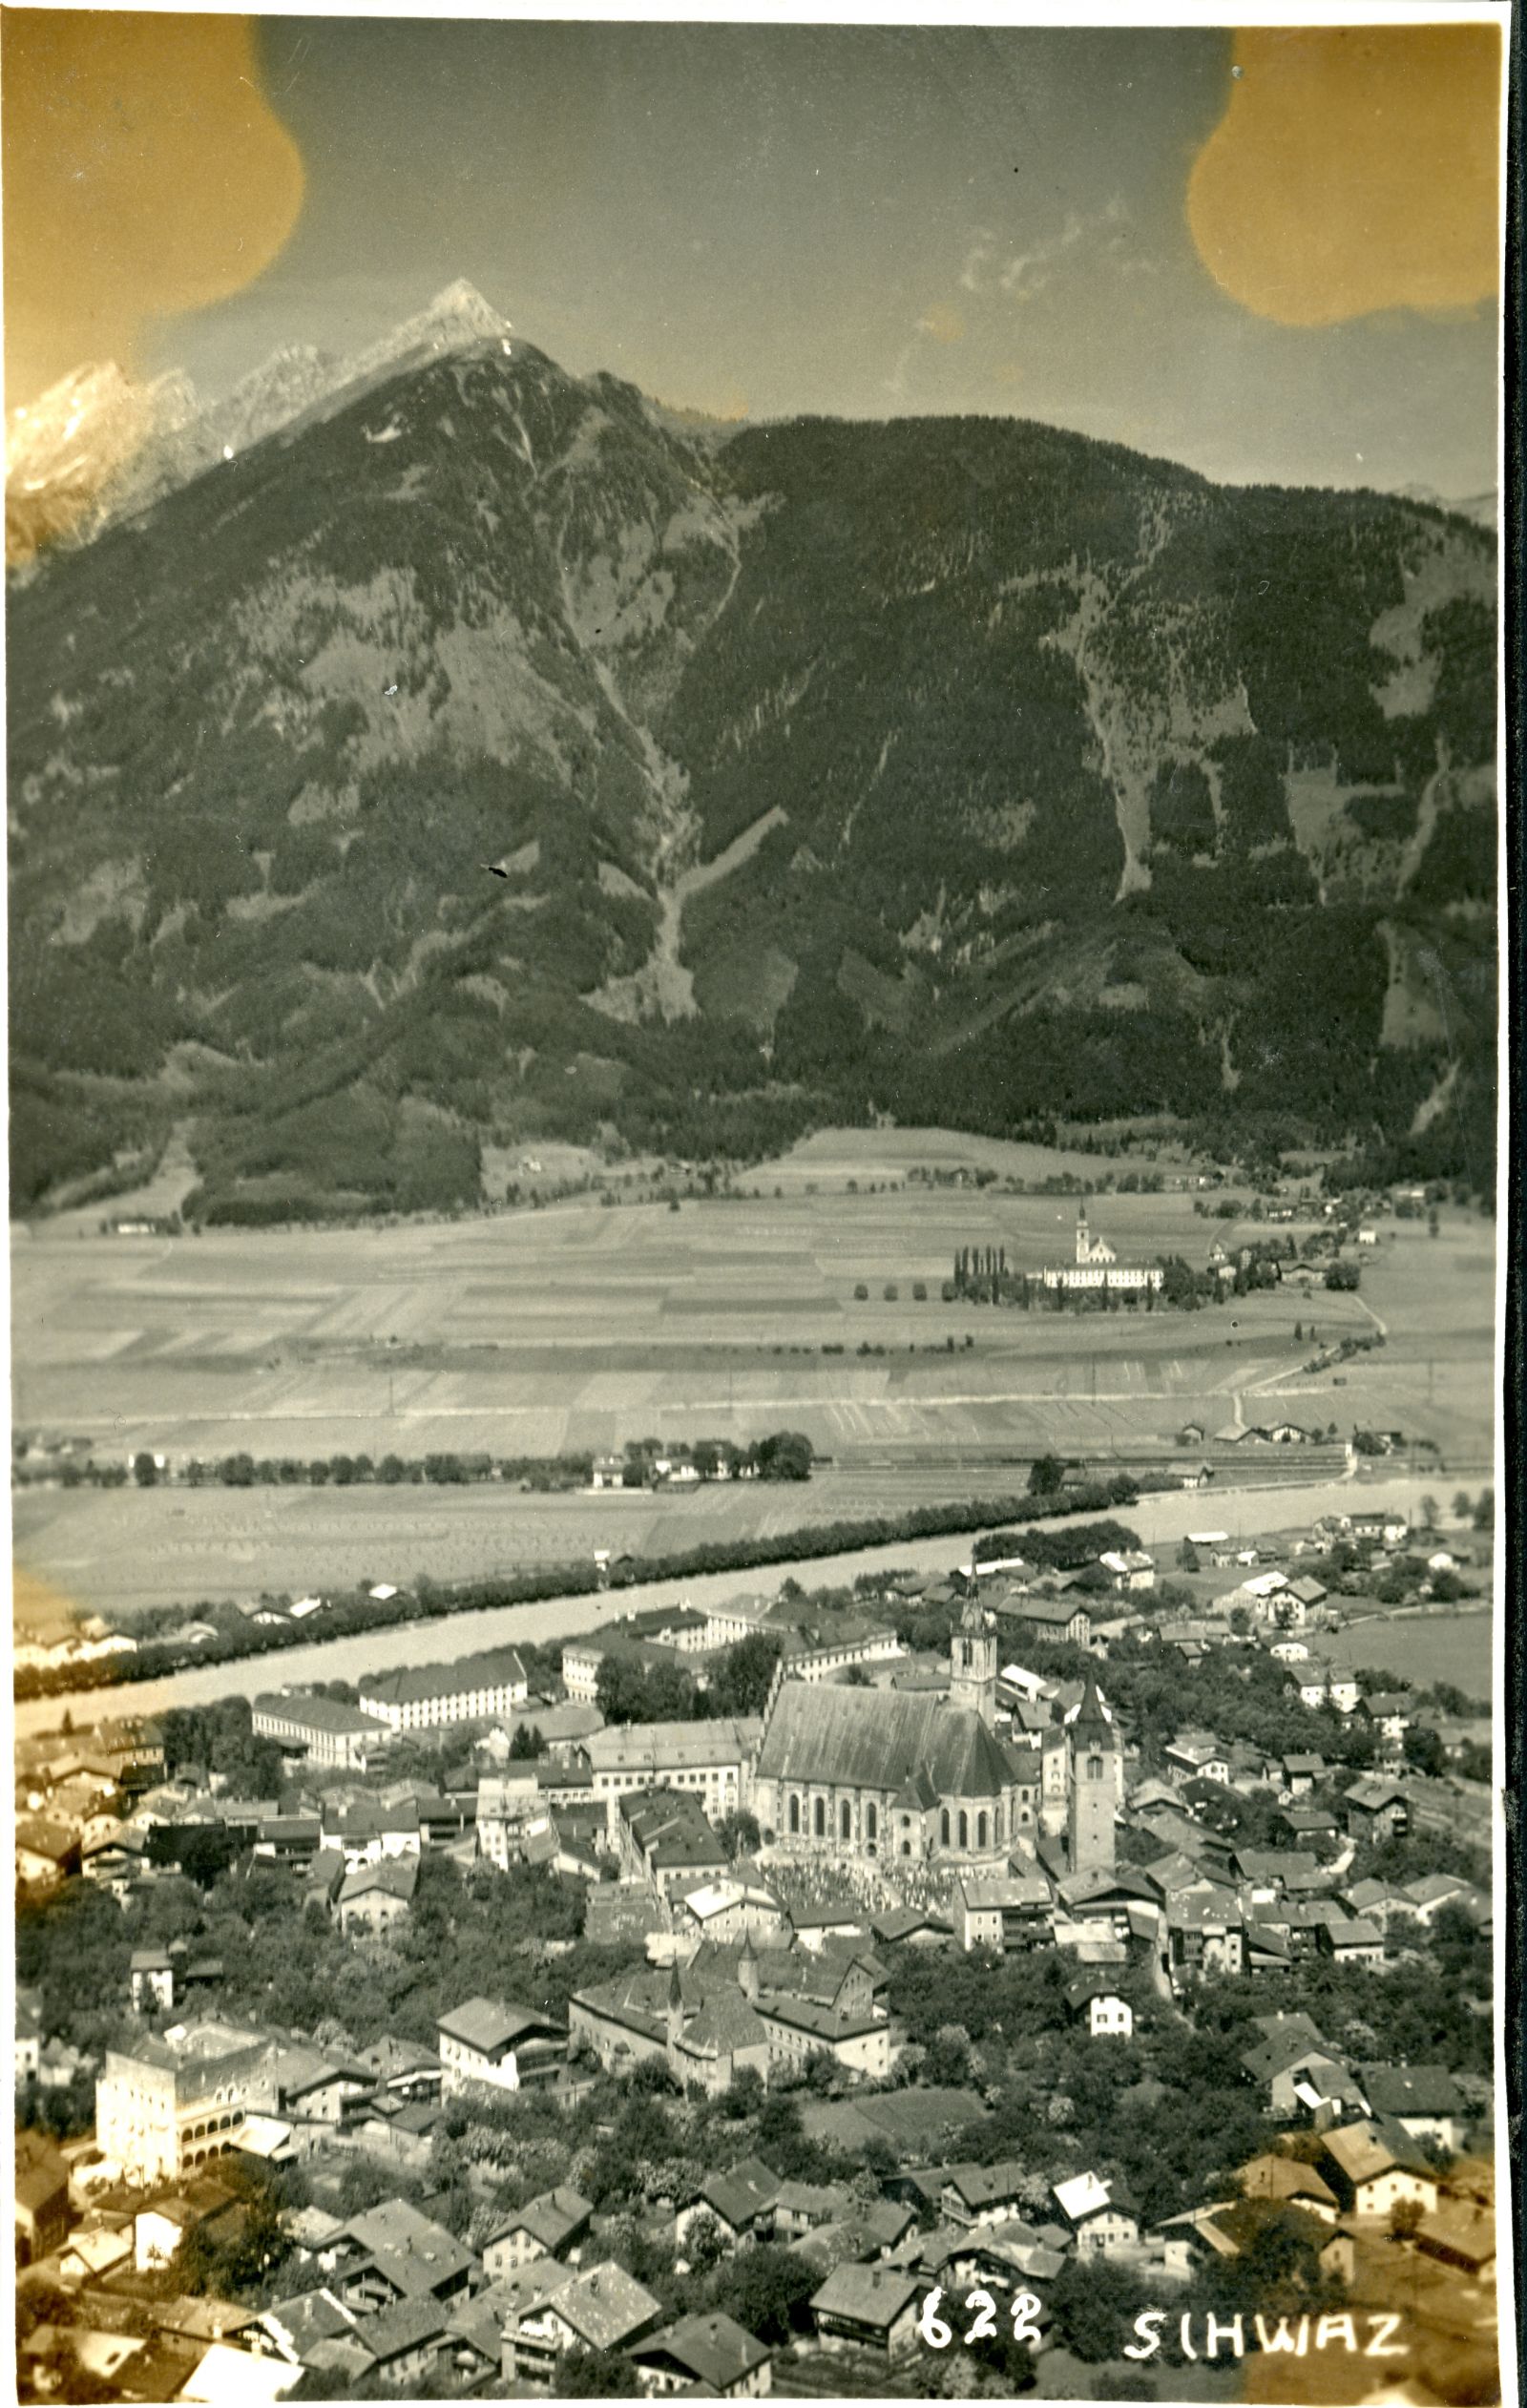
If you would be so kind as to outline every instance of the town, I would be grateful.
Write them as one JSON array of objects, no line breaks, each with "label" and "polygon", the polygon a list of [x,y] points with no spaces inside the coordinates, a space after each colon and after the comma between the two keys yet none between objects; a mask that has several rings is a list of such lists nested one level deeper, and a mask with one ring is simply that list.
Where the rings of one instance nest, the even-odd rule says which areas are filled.
[{"label": "town", "polygon": [[1493,1499],[1429,1500],[1417,1528],[1353,1490],[1351,1512],[1245,1538],[1207,1528],[1153,1555],[1123,1521],[983,1533],[943,1570],[612,1614],[590,1635],[73,1728],[18,1740],[17,2252],[22,2397],[221,2402],[343,2397],[927,2395],[944,2363],[961,2396],[1164,2397],[1205,2332],[1383,2331],[1410,2400],[1486,2398],[1496,2378],[1490,1714],[1475,1695],[1362,1664],[1374,1600],[1406,1598],[1420,1628],[1445,1625],[1490,1587]]}]

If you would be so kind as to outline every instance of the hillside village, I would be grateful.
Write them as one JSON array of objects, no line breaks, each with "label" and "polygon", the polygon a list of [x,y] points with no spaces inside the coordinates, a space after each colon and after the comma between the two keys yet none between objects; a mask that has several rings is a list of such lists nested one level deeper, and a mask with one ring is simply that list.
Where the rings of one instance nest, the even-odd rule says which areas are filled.
[{"label": "hillside village", "polygon": [[991,1533],[943,1577],[913,1574],[614,1619],[589,1639],[466,1659],[18,1743],[18,2325],[23,2396],[120,2399],[922,2392],[973,2289],[996,2302],[995,2338],[955,2353],[959,2383],[978,2390],[1148,2377],[1119,2356],[1146,2306],[1265,2336],[1403,2311],[1408,2400],[1464,2400],[1495,2359],[1488,1715],[1464,1694],[1342,1669],[1321,1650],[1349,1599],[1402,1565],[1412,1590],[1481,1574],[1474,1524],[1412,1532],[1358,1510],[1253,1545],[1207,1530],[1159,1563],[1121,1523],[1098,1524],[1082,1567],[1049,1562],[1040,1532]]}]

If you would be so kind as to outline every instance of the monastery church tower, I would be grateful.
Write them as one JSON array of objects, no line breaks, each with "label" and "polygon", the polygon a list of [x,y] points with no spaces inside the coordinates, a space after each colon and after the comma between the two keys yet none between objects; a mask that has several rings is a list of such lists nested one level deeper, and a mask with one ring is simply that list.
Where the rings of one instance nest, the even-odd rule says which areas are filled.
[{"label": "monastery church tower", "polygon": [[991,1618],[973,1599],[964,1608],[959,1628],[952,1634],[950,1706],[976,1713],[988,1729],[994,1728],[996,1715],[997,1644]]},{"label": "monastery church tower", "polygon": [[1072,1874],[1098,1869],[1111,1874],[1115,1869],[1115,1822],[1119,1769],[1115,1759],[1120,1743],[1114,1724],[1098,1694],[1094,1674],[1089,1667],[1082,1697],[1067,1731],[1069,1749],[1068,1861]]}]

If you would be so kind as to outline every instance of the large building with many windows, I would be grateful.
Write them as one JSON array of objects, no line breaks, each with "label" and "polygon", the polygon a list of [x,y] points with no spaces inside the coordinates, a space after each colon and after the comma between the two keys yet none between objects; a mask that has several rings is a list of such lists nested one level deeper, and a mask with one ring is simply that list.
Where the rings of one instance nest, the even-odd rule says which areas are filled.
[{"label": "large building with many windows", "polygon": [[120,2165],[124,2182],[136,2188],[177,2179],[235,2149],[273,2044],[261,2033],[213,2018],[185,2025],[160,2037],[147,2034],[125,2049],[109,2049],[96,2086],[96,2142],[103,2157]]},{"label": "large building with many windows", "polygon": [[465,1722],[501,1719],[528,1702],[528,1679],[520,1657],[512,1648],[466,1657],[452,1663],[403,1667],[367,1675],[359,1686],[360,1709],[397,1734]]}]

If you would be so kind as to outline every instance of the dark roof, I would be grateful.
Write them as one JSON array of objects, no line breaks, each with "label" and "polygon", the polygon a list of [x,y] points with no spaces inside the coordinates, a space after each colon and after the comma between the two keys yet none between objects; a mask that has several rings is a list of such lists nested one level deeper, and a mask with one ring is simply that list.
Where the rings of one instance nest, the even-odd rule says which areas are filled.
[{"label": "dark roof", "polygon": [[749,2156],[724,2173],[711,2176],[701,2188],[701,2201],[734,2230],[741,2230],[757,2215],[771,2207],[782,2187],[779,2179],[761,2159]]},{"label": "dark roof", "polygon": [[1466,2107],[1452,2075],[1440,2065],[1404,2066],[1382,2063],[1363,2063],[1356,2068],[1373,2116],[1402,2119],[1408,2116],[1462,2116]]},{"label": "dark roof", "polygon": [[998,1796],[1014,1779],[996,1739],[976,1713],[924,1695],[785,1681],[779,1691],[758,1758],[757,1779],[812,1781],[896,1791],[924,1773],[938,1797]]},{"label": "dark roof", "polygon": [[427,2293],[415,2297],[404,2299],[357,2320],[351,2331],[374,2359],[380,2363],[441,2337],[448,2331],[449,2315],[438,2300]]},{"label": "dark roof", "polygon": [[704,2397],[723,2397],[731,2385],[767,2361],[770,2354],[766,2347],[727,2314],[717,2313],[689,2314],[665,2327],[633,2351],[638,2360],[667,2356],[688,2372]]}]

